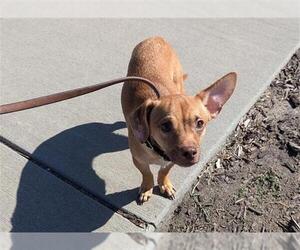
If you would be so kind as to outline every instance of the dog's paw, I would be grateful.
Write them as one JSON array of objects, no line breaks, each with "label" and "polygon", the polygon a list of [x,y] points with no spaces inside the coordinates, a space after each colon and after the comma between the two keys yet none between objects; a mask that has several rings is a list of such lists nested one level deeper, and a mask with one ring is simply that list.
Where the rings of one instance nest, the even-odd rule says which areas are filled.
[{"label": "dog's paw", "polygon": [[151,196],[152,196],[153,190],[152,188],[148,190],[144,190],[141,188],[139,193],[138,202],[140,204],[141,204],[149,200]]},{"label": "dog's paw", "polygon": [[175,195],[176,191],[174,187],[170,181],[166,182],[162,184],[159,184],[159,188],[161,193],[162,194],[166,196],[170,199],[174,200],[175,199]]}]

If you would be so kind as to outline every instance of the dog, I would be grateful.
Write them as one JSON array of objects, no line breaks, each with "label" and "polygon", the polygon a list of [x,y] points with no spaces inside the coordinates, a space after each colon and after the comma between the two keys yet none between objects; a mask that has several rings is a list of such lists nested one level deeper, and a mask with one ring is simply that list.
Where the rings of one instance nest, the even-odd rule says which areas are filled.
[{"label": "dog", "polygon": [[216,117],[232,94],[236,86],[237,76],[234,72],[229,73],[205,89],[193,96],[186,96],[184,89],[184,81],[187,76],[184,72],[175,51],[163,37],[152,37],[140,42],[134,49],[128,67],[127,76],[138,76],[146,78],[152,81],[162,97],[157,98],[154,91],[145,84],[137,82],[125,82],[122,89],[121,103],[128,130],[128,140],[133,162],[142,175],[142,179],[138,199],[141,204],[150,199],[154,185],[154,178],[150,168],[150,164],[156,164],[161,165],[157,179],[160,192],[169,198],[174,200],[176,191],[168,176],[170,169],[176,164],[182,167],[189,167],[199,162],[200,151],[199,147],[209,121]]}]

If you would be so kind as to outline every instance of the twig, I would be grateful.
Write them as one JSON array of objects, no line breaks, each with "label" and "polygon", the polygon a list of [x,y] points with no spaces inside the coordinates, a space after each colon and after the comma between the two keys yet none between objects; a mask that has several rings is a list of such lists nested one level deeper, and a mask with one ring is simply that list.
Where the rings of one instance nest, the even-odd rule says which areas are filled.
[{"label": "twig", "polygon": [[247,209],[252,212],[259,216],[264,214],[262,213],[264,212],[259,211],[254,208],[250,206],[247,206]]},{"label": "twig", "polygon": [[192,197],[196,188],[200,182],[201,178],[203,174],[202,173],[199,177],[198,175],[198,180],[196,184],[194,185],[190,194]]},{"label": "twig", "polygon": [[194,185],[190,194],[190,196],[194,196],[194,192],[199,183],[200,183],[201,179],[206,171],[207,171],[208,168],[206,169],[200,173],[198,177],[197,178],[198,180],[195,185]]},{"label": "twig", "polygon": [[236,201],[235,200],[235,204],[237,204],[245,200],[245,198],[242,198]]},{"label": "twig", "polygon": [[[283,206],[287,208],[291,208],[291,206],[287,205],[282,202],[278,201],[279,202],[276,201],[274,202],[267,202],[270,204],[278,204]],[[293,205],[293,207],[294,207],[294,206]]]}]

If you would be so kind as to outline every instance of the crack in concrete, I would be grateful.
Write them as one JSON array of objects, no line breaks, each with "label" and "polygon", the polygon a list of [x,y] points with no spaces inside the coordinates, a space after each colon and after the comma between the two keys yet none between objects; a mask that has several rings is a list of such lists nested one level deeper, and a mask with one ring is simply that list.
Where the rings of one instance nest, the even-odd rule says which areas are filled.
[{"label": "crack in concrete", "polygon": [[151,230],[151,225],[156,230],[156,226],[153,222],[146,221],[135,214],[123,208],[119,208],[100,197],[94,194],[90,191],[82,187],[75,182],[69,179],[57,171],[53,170],[48,164],[33,157],[29,152],[7,139],[0,135],[0,142],[23,157],[27,159],[45,171],[51,174],[65,183],[71,186],[84,195],[103,205],[118,214],[137,226],[146,230]]}]

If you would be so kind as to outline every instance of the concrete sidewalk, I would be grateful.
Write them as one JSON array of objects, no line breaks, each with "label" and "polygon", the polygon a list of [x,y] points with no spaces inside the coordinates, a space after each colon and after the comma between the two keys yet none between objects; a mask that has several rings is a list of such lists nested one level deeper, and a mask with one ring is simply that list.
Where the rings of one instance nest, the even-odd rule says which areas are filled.
[{"label": "concrete sidewalk", "polygon": [[4,233],[0,232],[0,246],[1,250],[54,250],[53,246],[58,250],[108,250],[117,250],[121,249],[128,250],[150,250],[157,249],[156,247],[160,241],[160,238],[165,238],[168,236],[160,233],[133,233],[129,234],[113,232],[115,233]]},{"label": "concrete sidewalk", "polygon": [[0,221],[0,232],[68,232],[111,231],[143,231],[128,220],[75,189],[49,173],[35,164],[2,144],[0,144],[1,176],[0,188],[1,192]]},{"label": "concrete sidewalk", "polygon": [[[37,164],[27,163],[25,159],[17,164],[19,173],[11,182],[5,176],[11,176],[10,169],[1,167],[1,197],[7,197],[1,208],[5,210],[5,225],[1,229],[6,231],[11,229],[10,220],[14,215],[14,210],[19,207],[29,194],[22,183],[35,183],[35,187],[41,194],[50,192],[45,186],[45,182],[36,182],[28,172],[32,171],[38,177],[42,168],[46,179],[52,179],[59,183],[56,187],[57,196],[62,196],[64,191],[66,196],[79,202],[76,206],[54,199],[57,212],[67,209],[69,217],[78,217],[80,205],[84,204],[86,211],[97,211],[97,206],[109,209],[108,204],[115,208],[121,208],[123,215],[113,214],[106,221],[105,226],[100,224],[96,227],[85,227],[96,220],[91,217],[84,217],[78,228],[65,227],[63,231],[127,231],[141,230],[135,224],[127,225],[126,213],[142,221],[141,225],[146,230],[153,230],[170,212],[176,206],[197,176],[203,165],[218,149],[243,115],[255,101],[299,45],[299,20],[293,19],[119,19],[8,19],[2,21],[1,33],[2,53],[1,71],[2,75],[1,92],[1,104],[18,101],[92,84],[125,75],[132,50],[137,43],[150,36],[160,35],[166,38],[176,50],[184,68],[189,77],[186,83],[186,89],[189,94],[194,94],[228,72],[235,70],[238,74],[238,86],[233,96],[223,109],[221,115],[209,126],[202,148],[202,160],[198,165],[190,168],[174,167],[171,173],[171,179],[177,190],[177,198],[173,202],[157,194],[142,206],[138,206],[135,200],[142,177],[133,165],[127,143],[126,129],[120,103],[120,93],[122,85],[116,86],[85,96],[59,103],[17,113],[2,115],[1,120],[1,135],[25,151]],[[1,166],[7,165],[21,157],[7,149],[2,152]],[[34,217],[35,213],[42,205],[37,200],[33,209],[23,208],[19,209],[24,215]],[[53,230],[53,221],[43,220],[44,227]],[[60,178],[43,170],[48,168],[55,171]],[[5,187],[9,185],[14,195],[7,195]],[[95,201],[89,197],[100,198]]]}]

